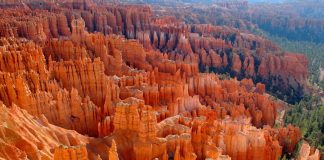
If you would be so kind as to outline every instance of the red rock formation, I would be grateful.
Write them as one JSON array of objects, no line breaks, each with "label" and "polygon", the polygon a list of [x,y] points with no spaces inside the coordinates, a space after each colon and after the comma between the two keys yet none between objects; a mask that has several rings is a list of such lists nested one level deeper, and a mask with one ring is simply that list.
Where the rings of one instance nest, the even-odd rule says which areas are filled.
[{"label": "red rock formation", "polygon": [[[269,41],[257,36],[245,33],[232,28],[207,25],[185,25],[182,23],[171,23],[174,25],[165,25],[159,19],[153,20],[150,8],[130,6],[120,7],[105,6],[101,7],[88,7],[94,4],[87,4],[86,1],[78,2],[72,2],[61,5],[70,8],[76,8],[80,9],[73,12],[65,8],[61,8],[66,12],[58,14],[54,12],[26,10],[13,14],[13,10],[8,9],[1,11],[5,17],[3,18],[6,22],[15,19],[13,15],[17,17],[21,16],[30,21],[18,20],[13,23],[3,23],[0,27],[0,35],[7,36],[21,36],[38,41],[44,41],[50,37],[68,36],[72,33],[73,39],[80,40],[85,32],[85,26],[91,32],[97,31],[106,34],[122,34],[129,38],[137,38],[147,49],[152,47],[171,54],[170,59],[190,62],[200,66],[200,71],[205,71],[206,67],[211,68],[218,72],[232,72],[232,76],[247,77],[257,80],[261,79],[269,87],[274,86],[282,90],[283,94],[289,94],[289,88],[293,88],[297,91],[301,87],[305,86],[307,75],[307,61],[305,57],[300,55],[288,53],[280,54],[281,51]],[[100,56],[106,64],[107,58],[105,59],[101,51]],[[299,99],[300,95],[295,92],[294,98]],[[237,50],[242,50],[237,55],[232,52]],[[31,17],[34,15],[38,16],[36,20]],[[17,27],[17,31],[11,29]],[[195,57],[193,53],[200,55]],[[77,17],[83,17],[78,19],[74,20]],[[230,41],[225,41],[225,39],[230,39]],[[250,54],[257,51],[254,55]],[[79,16],[71,16],[75,14]]]},{"label": "red rock formation", "polygon": [[49,61],[49,71],[53,73],[53,77],[61,82],[62,82],[63,86],[69,90],[73,87],[77,89],[82,98],[83,97],[89,96],[92,101],[99,106],[103,106],[105,98],[104,90],[107,87],[104,85],[108,83],[108,77],[105,77],[104,72],[104,66],[99,58],[92,61],[89,59],[78,60],[74,61],[69,61],[61,62]]},{"label": "red rock formation", "polygon": [[299,129],[300,128],[295,127],[291,125],[288,125],[287,128],[279,128],[278,139],[279,137],[280,144],[284,147],[284,151],[288,151],[290,154],[295,149],[296,145],[299,141],[301,137],[301,133]]},{"label": "red rock formation", "polygon": [[264,130],[259,130],[251,126],[246,122],[242,122],[222,121],[215,124],[203,122],[201,119],[200,122],[196,121],[194,125],[193,132],[193,137],[192,142],[197,153],[198,151],[198,157],[206,157],[208,152],[207,153],[205,149],[215,145],[219,147],[220,153],[224,153],[228,154],[231,158],[236,159],[277,159],[281,154],[281,148],[278,143],[278,141],[267,141]]},{"label": "red rock formation", "polygon": [[242,64],[242,63],[238,55],[234,53],[233,56],[232,61],[232,65],[231,70],[237,73],[240,73],[241,72]]},{"label": "red rock formation", "polygon": [[[251,80],[260,74],[264,74],[265,79],[277,74],[282,76],[295,70],[286,65],[299,64],[303,58],[295,55],[286,55],[294,58],[289,62],[277,56],[259,51],[258,55],[252,55],[249,50],[257,40],[256,46],[271,51],[275,50],[267,41],[255,36],[244,34],[229,28],[202,25],[192,26],[174,22],[174,26],[165,24],[164,20],[156,20],[152,23],[151,11],[149,7],[129,6],[94,6],[86,1],[74,1],[57,2],[61,7],[54,5],[52,9],[27,9],[15,12],[9,9],[0,10],[1,16],[7,24],[0,23],[0,35],[13,37],[0,39],[0,99],[1,103],[0,134],[0,158],[11,159],[29,158],[34,159],[155,159],[166,160],[170,158],[190,160],[199,159],[276,159],[284,153],[292,151],[300,139],[300,131],[291,125],[285,128],[273,129],[277,114],[278,103],[265,93],[265,85],[259,83],[255,86]],[[237,80],[233,79],[224,80],[212,73],[199,73],[200,69],[224,72],[229,69],[240,78],[246,76],[252,79]],[[302,71],[293,75],[298,82],[305,78]],[[225,40],[235,32],[235,40]],[[125,35],[126,39],[117,35],[103,35],[112,33]],[[260,57],[261,63],[259,67],[257,62]],[[137,38],[137,40],[130,40],[126,38]],[[18,20],[15,16],[23,17]],[[90,33],[96,31],[103,33]]]}]

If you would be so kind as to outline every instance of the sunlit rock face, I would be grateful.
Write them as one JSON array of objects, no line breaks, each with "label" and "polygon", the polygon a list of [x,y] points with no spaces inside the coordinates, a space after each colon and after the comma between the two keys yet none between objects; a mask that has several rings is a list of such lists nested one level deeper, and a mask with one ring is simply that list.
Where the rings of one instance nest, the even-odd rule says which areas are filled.
[{"label": "sunlit rock face", "polygon": [[307,142],[303,141],[302,145],[299,152],[298,160],[319,160],[321,158],[320,151],[317,149],[311,148],[309,144]]},{"label": "sunlit rock face", "polygon": [[[285,77],[283,86],[300,85],[308,74],[302,69],[291,68],[291,65],[303,67],[307,62],[304,57],[294,54],[274,55],[276,47],[268,41],[256,36],[239,33],[234,29],[205,25],[190,26],[172,19],[155,19],[152,15],[150,8],[145,6],[97,6],[92,2],[85,1],[47,2],[51,9],[43,9],[34,10],[27,1],[20,10],[1,9],[0,34],[0,115],[0,158],[9,159],[110,159],[126,159],[149,160],[157,158],[162,160],[173,159],[183,160],[220,159],[272,160],[277,159],[284,153],[291,153],[302,136],[299,129],[292,126],[274,128],[277,112],[283,106],[265,93],[266,85],[260,83],[254,84],[253,79],[260,77],[265,80],[274,76]],[[242,79],[225,79],[213,73],[200,73],[207,68],[224,72],[228,71]],[[224,37],[236,33],[235,41],[227,42]],[[258,50],[255,56],[251,48],[255,40]],[[241,47],[245,48],[243,52],[236,50]]]}]

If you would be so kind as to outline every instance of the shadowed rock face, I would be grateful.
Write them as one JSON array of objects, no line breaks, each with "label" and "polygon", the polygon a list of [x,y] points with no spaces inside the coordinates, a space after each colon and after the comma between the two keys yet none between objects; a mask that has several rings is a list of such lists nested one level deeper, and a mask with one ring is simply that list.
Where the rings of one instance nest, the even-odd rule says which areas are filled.
[{"label": "shadowed rock face", "polygon": [[[136,6],[96,6],[86,1],[80,6],[63,4],[59,7],[55,3],[51,10],[38,10],[22,9],[18,11],[10,9],[0,10],[2,17],[0,35],[0,115],[0,158],[11,159],[27,158],[32,159],[152,159],[157,158],[165,160],[169,158],[178,159],[260,159],[269,160],[276,159],[286,152],[292,152],[301,137],[299,129],[292,126],[274,129],[277,111],[284,106],[265,93],[266,85],[259,83],[254,85],[253,80],[242,77],[257,78],[260,74],[265,78],[273,76],[285,76],[288,71],[293,78],[282,85],[291,85],[304,78],[289,65],[294,63],[301,64],[302,58],[295,54],[273,55],[270,51],[276,51],[276,47],[262,38],[237,32],[233,29],[206,25],[189,26],[177,21],[175,26],[166,24],[170,19],[155,20],[151,15],[151,11],[148,7]],[[216,74],[199,72],[207,67],[222,72],[229,70],[242,79],[221,79]],[[253,47],[259,48],[255,54]],[[245,48],[242,52],[239,48]]]}]

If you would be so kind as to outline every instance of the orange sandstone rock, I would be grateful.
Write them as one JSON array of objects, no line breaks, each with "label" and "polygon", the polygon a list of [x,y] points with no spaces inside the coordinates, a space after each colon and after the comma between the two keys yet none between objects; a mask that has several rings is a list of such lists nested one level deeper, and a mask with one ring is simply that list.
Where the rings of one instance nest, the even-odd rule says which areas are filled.
[{"label": "orange sandstone rock", "polygon": [[311,148],[308,143],[304,141],[300,149],[299,153],[298,160],[319,160],[320,158],[320,154],[318,149],[316,149],[314,153],[311,153]]},{"label": "orange sandstone rock", "polygon": [[[29,9],[22,9],[18,11],[7,9],[0,10],[0,37],[0,87],[1,112],[0,125],[0,158],[11,159],[138,159],[159,159],[166,160],[170,158],[182,160],[207,159],[268,160],[277,159],[284,153],[291,153],[301,137],[299,129],[292,126],[276,129],[271,128],[274,124],[277,117],[278,103],[270,98],[265,92],[269,80],[275,77],[284,79],[283,87],[302,85],[307,76],[306,66],[307,62],[303,56],[288,53],[277,55],[277,48],[265,39],[230,28],[208,25],[188,25],[170,18],[153,20],[150,7],[136,6],[96,6],[92,1],[78,0],[67,1],[43,2],[52,9],[34,9],[35,5],[28,5]],[[225,80],[213,73],[199,73],[199,71],[230,73],[238,78]],[[309,154],[307,144],[301,157],[309,159],[316,158],[319,153]],[[267,84],[252,84],[258,77]],[[273,85],[280,85],[281,81],[275,81]],[[290,66],[299,66],[298,71]]]},{"label": "orange sandstone rock", "polygon": [[62,146],[55,148],[54,155],[54,160],[87,160],[88,158],[87,151],[85,146],[81,146],[71,147]]},{"label": "orange sandstone rock", "polygon": [[3,104],[0,106],[2,117],[0,120],[2,124],[0,130],[1,148],[0,157],[7,159],[23,159],[28,157],[35,159],[52,159],[54,155],[51,151],[54,147],[57,147],[62,144],[67,145],[77,145],[84,144],[88,142],[88,138],[79,134],[74,131],[64,129],[53,125],[48,123],[47,119],[43,116],[39,119],[35,118],[27,113],[26,111],[19,108],[18,106],[14,105],[10,108],[8,108]]}]

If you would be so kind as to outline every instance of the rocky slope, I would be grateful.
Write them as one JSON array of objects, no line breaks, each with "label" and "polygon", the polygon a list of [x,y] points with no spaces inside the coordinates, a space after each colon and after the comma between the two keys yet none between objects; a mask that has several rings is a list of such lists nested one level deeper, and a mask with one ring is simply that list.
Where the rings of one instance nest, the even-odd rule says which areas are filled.
[{"label": "rocky slope", "polygon": [[[302,70],[298,72],[289,65],[301,65],[308,62],[296,54],[273,55],[269,53],[277,49],[270,42],[255,36],[236,32],[233,37],[233,29],[206,25],[189,26],[178,22],[171,26],[166,24],[170,19],[154,20],[149,7],[133,6],[116,6],[96,7],[92,2],[82,3],[63,3],[60,7],[56,4],[44,3],[52,6],[50,10],[41,9],[37,10],[29,9],[36,6],[26,2],[28,9],[15,10],[11,9],[0,9],[2,19],[0,34],[0,72],[1,128],[0,141],[1,145],[0,158],[11,159],[27,158],[32,159],[154,159],[261,159],[268,160],[277,159],[284,153],[291,153],[302,136],[299,129],[293,126],[274,128],[277,114],[284,106],[265,93],[266,85],[259,83],[255,84],[252,79],[259,74],[266,79],[272,76],[282,77],[289,73],[292,78],[283,80],[283,86],[298,84],[307,75]],[[212,73],[199,73],[208,67],[222,71],[228,69],[242,80],[232,79],[223,79]],[[254,67],[258,57],[260,61],[258,71]],[[244,52],[239,52],[237,48],[245,48]],[[226,40],[227,36],[232,36],[233,40]],[[259,50],[252,55],[253,50]]]}]

